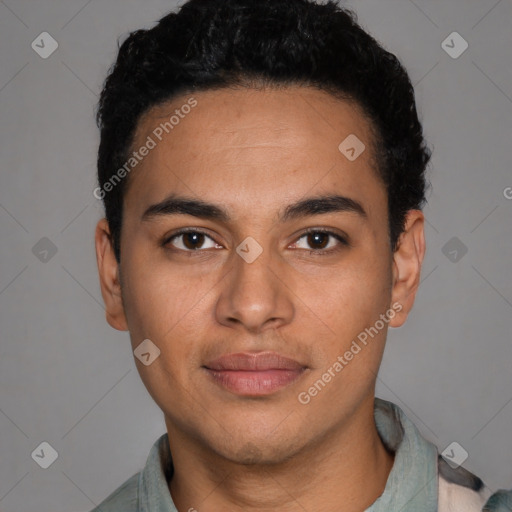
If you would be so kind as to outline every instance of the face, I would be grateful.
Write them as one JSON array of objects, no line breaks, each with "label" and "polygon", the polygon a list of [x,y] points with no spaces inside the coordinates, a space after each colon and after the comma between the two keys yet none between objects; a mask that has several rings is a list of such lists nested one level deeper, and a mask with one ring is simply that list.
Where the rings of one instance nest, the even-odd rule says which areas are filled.
[{"label": "face", "polygon": [[[156,143],[129,177],[124,202],[120,268],[117,264],[107,237],[108,226],[101,220],[96,233],[98,261],[108,320],[115,329],[129,329],[133,351],[148,338],[161,352],[148,366],[134,359],[146,388],[164,413],[167,427],[217,454],[236,462],[281,461],[313,445],[339,429],[354,425],[363,404],[370,404],[389,326],[400,326],[411,308],[424,250],[422,212],[410,212],[401,248],[392,254],[389,242],[386,190],[375,169],[370,125],[357,106],[310,88],[291,87],[279,90],[223,90],[194,93],[195,105],[166,133],[160,125],[191,98],[187,95],[149,111],[139,122],[133,149],[143,146],[150,138]],[[361,141],[349,144],[356,153],[339,144],[353,134]]]}]

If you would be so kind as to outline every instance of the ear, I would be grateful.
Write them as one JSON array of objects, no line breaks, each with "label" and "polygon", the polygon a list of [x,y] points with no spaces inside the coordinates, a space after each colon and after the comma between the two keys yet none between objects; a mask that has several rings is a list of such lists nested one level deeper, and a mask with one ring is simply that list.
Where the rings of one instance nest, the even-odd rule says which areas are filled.
[{"label": "ear", "polygon": [[392,304],[398,303],[402,309],[396,308],[396,315],[390,320],[389,325],[393,327],[399,327],[404,324],[410,311],[413,306],[420,279],[421,268],[425,252],[424,219],[423,213],[419,210],[409,210],[406,216],[405,228],[399,239],[398,246],[393,256],[393,271]]},{"label": "ear", "polygon": [[106,312],[106,320],[113,328],[123,331],[127,331],[128,329],[123,306],[119,276],[119,267],[114,252],[109,228],[107,220],[104,218],[98,222],[95,232],[95,237],[96,255],[102,296],[105,304]]}]

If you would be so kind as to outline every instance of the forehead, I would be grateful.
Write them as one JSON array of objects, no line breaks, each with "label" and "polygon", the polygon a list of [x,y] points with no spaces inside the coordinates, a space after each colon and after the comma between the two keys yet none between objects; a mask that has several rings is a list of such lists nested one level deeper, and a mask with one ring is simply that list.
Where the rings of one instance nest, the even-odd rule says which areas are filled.
[{"label": "forehead", "polygon": [[[130,177],[125,199],[125,204],[140,205],[158,201],[171,192],[216,199],[226,204],[232,203],[237,194],[264,208],[275,207],[279,201],[296,198],[310,191],[340,189],[346,194],[359,195],[365,190],[370,193],[382,193],[383,186],[377,174],[374,158],[372,127],[356,103],[334,98],[325,92],[307,87],[292,86],[279,89],[224,89],[200,92],[179,97],[153,108],[143,116],[139,122],[133,146],[135,150],[151,138],[155,144]],[[190,104],[191,98],[196,102],[193,108],[183,107]]]}]

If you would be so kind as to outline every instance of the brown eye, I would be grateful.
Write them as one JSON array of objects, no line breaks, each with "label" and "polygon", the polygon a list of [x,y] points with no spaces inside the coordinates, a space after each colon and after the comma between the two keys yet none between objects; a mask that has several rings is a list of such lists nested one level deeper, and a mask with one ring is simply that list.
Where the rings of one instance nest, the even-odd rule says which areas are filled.
[{"label": "brown eye", "polygon": [[205,235],[201,233],[186,233],[180,236],[182,236],[183,245],[188,249],[194,250],[201,248],[204,242]]},{"label": "brown eye", "polygon": [[[298,248],[309,250],[311,252],[317,252],[318,254],[327,253],[339,249],[343,246],[347,246],[349,245],[346,239],[340,235],[334,232],[315,229],[317,230],[311,230],[303,234],[294,245]],[[306,243],[306,247],[300,247],[300,241],[304,239]]]},{"label": "brown eye", "polygon": [[188,230],[186,231],[182,231],[175,234],[166,240],[163,245],[171,245],[176,249],[190,252],[200,250],[198,249],[221,248],[211,237],[200,231],[194,230]]},{"label": "brown eye", "polygon": [[307,241],[310,246],[315,249],[324,249],[328,244],[330,235],[322,232],[318,232],[314,233],[309,233],[307,236]]}]

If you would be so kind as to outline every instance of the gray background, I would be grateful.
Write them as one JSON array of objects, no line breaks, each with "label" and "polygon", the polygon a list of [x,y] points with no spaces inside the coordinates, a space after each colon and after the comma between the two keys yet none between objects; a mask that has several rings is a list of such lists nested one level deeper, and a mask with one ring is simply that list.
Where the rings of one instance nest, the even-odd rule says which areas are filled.
[{"label": "gray background", "polygon": [[[98,136],[93,117],[97,94],[116,53],[117,37],[137,28],[149,27],[176,4],[165,0],[1,0],[0,5],[0,323],[0,511],[5,512],[53,512],[88,511],[144,465],[150,446],[166,430],[162,414],[142,385],[136,369],[127,333],[115,332],[106,322],[97,277],[93,243],[93,228],[101,215],[101,205],[93,196]],[[427,137],[434,151],[430,174],[433,187],[426,210],[428,247],[417,304],[405,327],[391,330],[379,379],[377,395],[396,402],[441,451],[455,440],[470,454],[464,465],[481,477],[491,489],[512,488],[512,354],[511,338],[512,294],[511,264],[512,234],[512,185],[512,0],[363,0],[349,3],[369,31],[404,62],[416,87],[418,105]],[[47,60],[40,57],[30,45],[45,30],[58,40],[59,48]],[[43,470],[30,456],[43,440],[59,452],[56,462]],[[469,48],[455,60],[440,45],[455,30],[469,43]],[[49,243],[43,237],[50,239],[58,252],[43,254]]]}]

